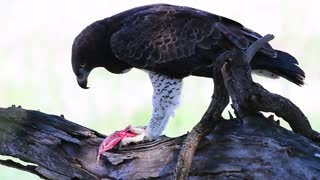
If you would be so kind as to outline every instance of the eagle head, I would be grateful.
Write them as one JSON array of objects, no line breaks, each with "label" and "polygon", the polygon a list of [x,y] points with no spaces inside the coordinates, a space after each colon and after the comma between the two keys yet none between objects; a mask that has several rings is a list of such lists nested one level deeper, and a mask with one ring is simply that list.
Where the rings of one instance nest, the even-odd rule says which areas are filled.
[{"label": "eagle head", "polygon": [[88,89],[87,84],[87,80],[90,73],[94,68],[99,67],[104,67],[107,60],[108,50],[107,32],[107,28],[99,20],[84,29],[75,39],[73,43],[72,50],[72,67],[77,79],[79,86],[85,89]]},{"label": "eagle head", "polygon": [[114,32],[118,30],[119,26],[119,23],[114,23],[118,21],[111,21],[108,17],[106,19],[94,22],[83,30],[75,39],[73,43],[72,50],[72,67],[77,79],[79,86],[85,89],[88,89],[87,84],[87,80],[90,73],[94,68],[99,67],[103,67],[110,72],[113,73],[119,74],[127,72],[133,67],[125,62],[124,62],[117,59],[113,53],[110,47],[110,39]]}]

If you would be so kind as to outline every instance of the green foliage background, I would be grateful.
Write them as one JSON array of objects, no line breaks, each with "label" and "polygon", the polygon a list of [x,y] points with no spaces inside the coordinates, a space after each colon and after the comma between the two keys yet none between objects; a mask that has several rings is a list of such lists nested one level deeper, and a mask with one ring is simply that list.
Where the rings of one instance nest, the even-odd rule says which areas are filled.
[{"label": "green foliage background", "polygon": [[[152,89],[148,77],[144,72],[134,70],[124,75],[113,75],[103,69],[97,69],[90,75],[89,90],[84,90],[78,87],[72,71],[70,61],[72,40],[86,26],[96,20],[110,16],[119,12],[136,6],[154,3],[156,1],[146,0],[135,0],[127,1],[123,0],[111,1],[105,0],[83,1],[76,0],[62,1],[50,1],[32,0],[28,1],[4,0],[0,2],[0,22],[1,26],[0,41],[0,107],[7,107],[15,104],[27,109],[38,109],[44,112],[54,114],[64,114],[66,118],[104,133],[108,134],[118,129],[122,129],[129,124],[136,125],[146,125],[151,115],[151,99]],[[238,21],[247,27],[263,34],[272,33],[277,37],[272,42],[273,47],[289,52],[296,57],[307,74],[307,83],[304,87],[300,88],[282,79],[272,80],[256,77],[254,78],[273,92],[281,94],[289,98],[301,108],[309,118],[314,129],[320,131],[320,114],[316,103],[320,101],[319,93],[320,89],[319,73],[320,41],[320,27],[318,20],[320,13],[318,9],[320,3],[315,0],[298,1],[300,0],[265,1],[245,0],[241,1],[233,0],[174,1],[166,0],[161,2],[190,6],[225,16]],[[170,136],[176,136],[184,134],[196,124],[206,109],[209,102],[213,87],[210,79],[191,77],[184,81],[182,104],[176,113],[175,119],[170,122],[164,134]],[[35,176],[18,170],[0,166],[0,179],[40,179]],[[8,157],[0,157],[2,160]]]}]

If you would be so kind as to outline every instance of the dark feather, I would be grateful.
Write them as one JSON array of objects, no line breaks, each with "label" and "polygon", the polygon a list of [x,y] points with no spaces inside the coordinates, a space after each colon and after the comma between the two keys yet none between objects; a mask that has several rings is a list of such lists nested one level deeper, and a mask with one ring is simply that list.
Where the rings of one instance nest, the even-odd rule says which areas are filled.
[{"label": "dark feather", "polygon": [[[196,53],[198,49],[211,49],[216,54],[221,51],[236,48],[245,49],[253,42],[252,37],[261,36],[246,29],[240,24],[232,20],[206,12],[187,7],[164,5],[157,5],[134,13],[121,21],[122,27],[111,36],[111,47],[113,52],[118,59],[138,68],[141,68],[168,74],[177,74],[180,72],[174,72],[181,68],[190,70],[189,75],[195,70],[203,66],[207,66],[208,58],[215,60],[206,54],[200,56]],[[270,45],[266,45],[261,51],[265,54],[270,56],[274,56],[275,52]],[[179,67],[166,67],[174,64],[179,65]]]},{"label": "dark feather", "polygon": [[[245,50],[254,42],[261,37],[261,35],[243,26],[239,23],[230,19],[207,12],[188,7],[176,6],[165,4],[155,4],[135,8],[122,12],[106,19],[95,22],[82,31],[76,39],[74,43],[72,63],[75,73],[79,75],[78,70],[81,64],[86,63],[89,71],[96,67],[104,67],[111,72],[116,73],[121,73],[126,71],[133,67],[152,71],[176,78],[183,78],[190,75],[208,77],[212,77],[212,68],[217,57],[222,53],[228,50],[236,49]],[[261,69],[270,71],[291,81],[299,85],[303,85],[304,73],[299,67],[296,59],[290,55],[284,52],[274,50],[268,43],[257,52],[252,63],[252,69]]]},{"label": "dark feather", "polygon": [[298,63],[296,59],[288,53],[277,50],[277,56],[276,58],[272,58],[259,54],[255,55],[251,63],[252,69],[261,69],[269,71],[274,73],[300,86],[304,84],[305,73],[302,69],[298,67]]},{"label": "dark feather", "polygon": [[[251,62],[251,66],[253,70],[266,70],[270,72],[274,73],[300,86],[304,84],[305,74],[303,70],[298,66],[298,63],[296,59],[288,53],[277,50],[276,49],[277,55],[278,56],[274,58],[264,55],[266,54],[260,53],[256,54]],[[209,67],[202,67],[193,71],[192,75],[204,77],[208,77],[212,78],[212,71],[213,67],[211,66],[207,66]]]}]

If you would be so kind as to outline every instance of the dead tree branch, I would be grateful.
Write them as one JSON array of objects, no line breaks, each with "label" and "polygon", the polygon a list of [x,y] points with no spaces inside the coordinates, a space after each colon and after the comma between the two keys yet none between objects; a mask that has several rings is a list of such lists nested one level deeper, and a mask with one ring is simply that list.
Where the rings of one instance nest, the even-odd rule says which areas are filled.
[{"label": "dead tree branch", "polygon": [[271,93],[258,84],[252,81],[251,68],[249,64],[251,60],[245,58],[252,58],[254,52],[261,48],[264,44],[273,39],[273,35],[266,35],[251,46],[244,52],[237,50],[230,51],[224,54],[224,59],[227,60],[222,67],[222,73],[225,85],[232,100],[232,104],[235,110],[241,119],[248,115],[254,114],[260,111],[267,112],[272,112],[287,121],[294,132],[301,134],[315,141],[320,141],[320,134],[312,129],[308,119],[298,107],[288,99],[276,94]]},{"label": "dead tree branch", "polygon": [[275,37],[269,34],[254,42],[246,51],[236,50],[228,51],[219,56],[213,69],[214,85],[215,85],[213,97],[210,105],[207,111],[204,115],[201,120],[192,130],[187,136],[181,150],[176,168],[176,179],[181,180],[187,179],[189,171],[191,167],[193,156],[200,141],[203,137],[209,133],[212,128],[217,125],[218,121],[222,119],[221,114],[225,108],[229,101],[229,94],[232,100],[233,106],[239,119],[242,119],[249,115],[256,114],[261,111],[268,112],[273,112],[287,121],[295,132],[299,133],[313,140],[318,141],[320,140],[320,134],[312,129],[310,123],[298,107],[294,105],[291,101],[279,95],[273,94],[264,89],[262,86],[253,82],[251,74],[250,62],[257,51]]},{"label": "dead tree branch", "polygon": [[213,60],[216,62],[213,68],[213,79],[214,87],[212,99],[210,105],[198,124],[192,129],[190,133],[188,133],[186,138],[184,141],[182,148],[180,152],[175,171],[175,179],[180,180],[187,179],[191,166],[194,154],[199,144],[203,137],[210,133],[218,123],[219,121],[224,120],[222,116],[223,111],[229,102],[229,96],[226,88],[225,87],[223,78],[221,73],[221,69],[224,62],[224,56],[220,56],[217,60]]},{"label": "dead tree branch", "polygon": [[[95,131],[73,123],[59,116],[50,115],[35,111],[26,110],[18,108],[0,108],[0,154],[15,157],[27,162],[33,163],[33,165],[24,166],[10,160],[0,160],[1,164],[27,171],[38,175],[46,179],[148,179],[152,178],[167,179],[173,179],[174,171],[178,156],[185,136],[171,139],[162,137],[156,141],[124,147],[120,151],[116,150],[104,153],[98,165],[96,162],[97,148],[104,138],[104,136]],[[192,162],[189,179],[204,179],[240,178],[253,179],[262,178],[269,179],[288,179],[292,178],[307,179],[317,179],[320,174],[320,148],[310,140],[300,135],[284,129],[261,115],[246,116],[244,124],[238,119],[222,121],[204,138],[200,142]]]}]

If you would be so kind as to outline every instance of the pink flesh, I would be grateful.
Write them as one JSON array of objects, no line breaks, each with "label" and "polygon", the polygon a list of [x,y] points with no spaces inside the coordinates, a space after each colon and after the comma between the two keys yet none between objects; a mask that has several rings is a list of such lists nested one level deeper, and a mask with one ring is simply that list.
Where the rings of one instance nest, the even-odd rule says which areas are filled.
[{"label": "pink flesh", "polygon": [[129,126],[123,130],[116,131],[110,135],[106,138],[104,140],[100,146],[99,147],[98,155],[97,157],[97,161],[99,161],[100,157],[100,155],[109,150],[114,148],[114,147],[120,143],[123,138],[132,137],[136,136],[138,134],[130,130],[130,126]]}]

